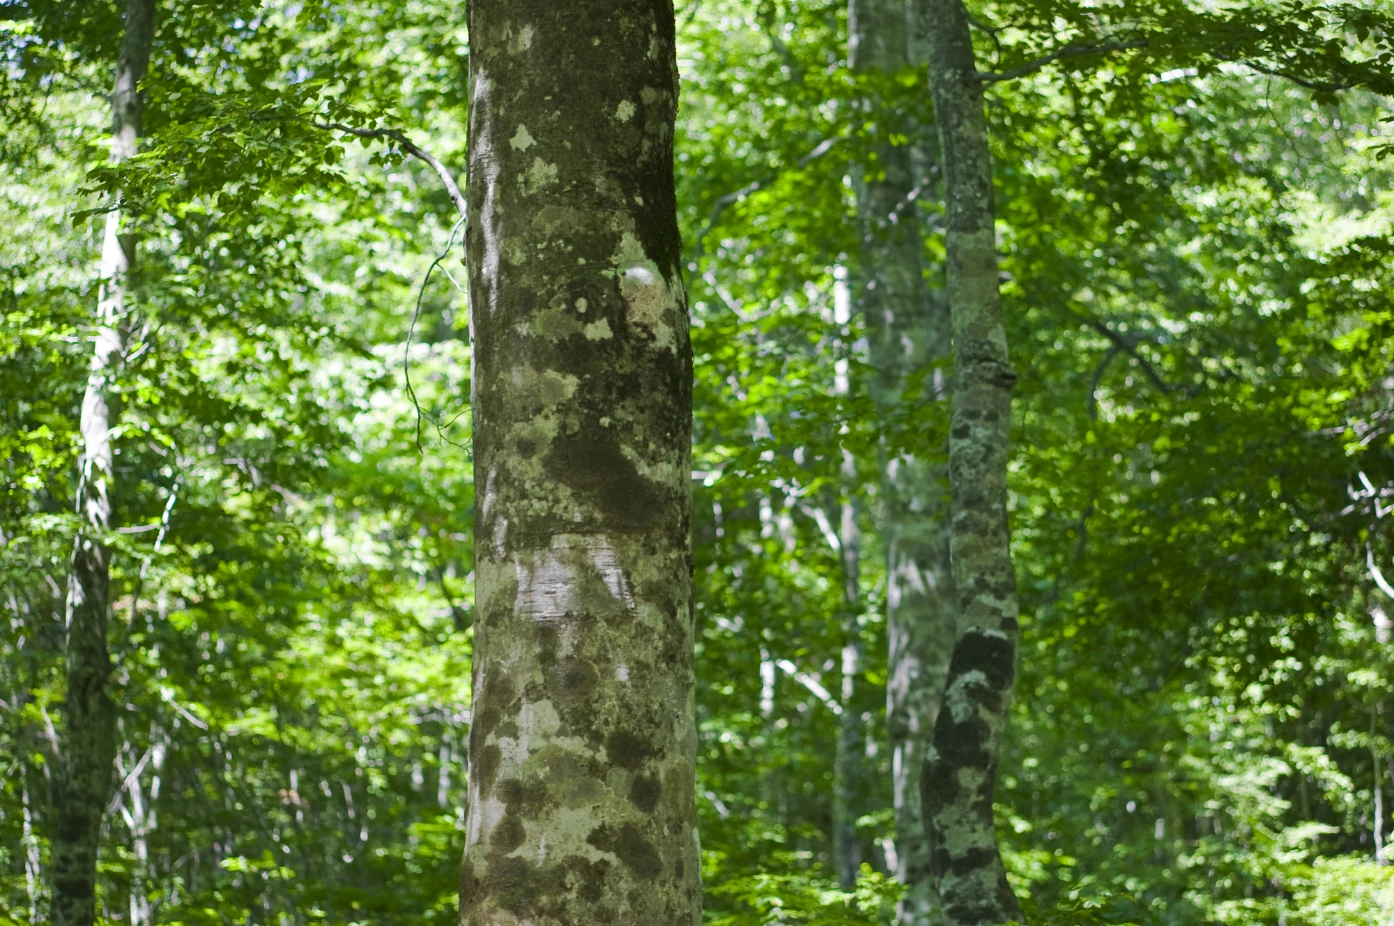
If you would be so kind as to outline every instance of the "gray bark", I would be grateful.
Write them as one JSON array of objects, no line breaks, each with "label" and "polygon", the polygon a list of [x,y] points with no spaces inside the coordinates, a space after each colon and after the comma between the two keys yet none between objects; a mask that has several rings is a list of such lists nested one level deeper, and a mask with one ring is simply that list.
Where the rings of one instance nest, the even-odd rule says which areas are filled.
[{"label": "gray bark", "polygon": [[474,697],[460,919],[465,926],[519,922],[554,923],[697,924],[700,920],[700,876],[695,807],[695,748],[690,528],[691,356],[671,157],[678,88],[673,7],[666,0],[476,0],[469,7],[471,90],[468,184],[477,550]]},{"label": "gray bark", "polygon": [[[861,540],[858,503],[855,495],[858,475],[854,456],[844,448],[841,468],[842,486],[847,497],[839,503],[834,545],[839,557],[843,586],[843,642],[841,654],[841,676],[839,730],[834,760],[832,839],[833,868],[841,889],[854,889],[861,859],[855,823],[860,815],[864,763],[865,727],[858,702],[858,684],[864,655],[860,623],[861,606],[860,593]],[[852,319],[852,300],[844,269],[839,267],[834,292],[834,323],[844,331]],[[834,393],[845,397],[851,390],[851,345],[839,340],[837,350],[841,355],[835,361]]]},{"label": "gray bark", "polygon": [[[926,926],[937,921],[938,907],[919,792],[919,778],[939,706],[955,632],[945,464],[894,451],[882,444],[881,489],[887,561],[887,625],[888,639],[887,725],[892,767],[896,878],[907,887],[896,916],[904,926]],[[941,300],[931,300],[924,284],[916,195],[926,179],[915,171],[911,148],[880,142],[873,147],[869,163],[861,167],[855,184],[861,246],[857,301],[867,323],[873,399],[884,422],[903,402],[922,403],[941,398],[942,376],[924,374],[932,366],[943,363],[950,351],[949,316]],[[850,64],[855,71],[893,73],[911,63],[907,26],[918,20],[906,0],[851,0],[849,7]],[[924,376],[916,395],[906,395],[916,375]]]},{"label": "gray bark", "polygon": [[[111,528],[112,463],[110,381],[124,350],[122,330],[126,314],[126,276],[134,259],[134,240],[120,233],[121,214],[114,210],[107,217],[101,264],[102,283],[97,313],[95,345],[81,411],[80,430],[83,444],[77,508],[81,523],[72,558],[66,614],[66,691],[60,768],[54,785],[55,823],[52,844],[52,892],[50,920],[57,926],[89,926],[95,918],[95,888],[101,824],[113,788],[114,708],[108,689],[111,666],[107,635],[110,607],[109,551],[103,537]],[[135,155],[141,125],[142,103],[138,86],[147,71],[155,25],[154,0],[128,0],[112,98],[112,160],[118,163]]]},{"label": "gray bark", "polygon": [[953,566],[958,602],[958,628],[944,698],[922,779],[932,858],[947,921],[953,924],[1000,924],[1024,919],[1007,881],[995,833],[993,799],[998,763],[1014,684],[1019,612],[1015,577],[1010,555],[1006,481],[1012,389],[1016,378],[1009,361],[998,283],[993,189],[982,83],[977,77],[968,14],[960,0],[929,0],[929,73],[946,172],[947,240],[946,282],[956,351],[950,432],[950,466]]},{"label": "gray bark", "polygon": [[[833,861],[839,884],[845,891],[855,888],[862,858],[855,824],[860,815],[864,782],[865,723],[858,705],[858,686],[864,654],[860,623],[860,537],[858,505],[853,497],[841,503],[838,536],[844,587],[844,608],[839,727],[839,734],[835,756],[833,832]],[[846,452],[843,467],[844,481],[850,493],[856,483],[855,460]]]}]

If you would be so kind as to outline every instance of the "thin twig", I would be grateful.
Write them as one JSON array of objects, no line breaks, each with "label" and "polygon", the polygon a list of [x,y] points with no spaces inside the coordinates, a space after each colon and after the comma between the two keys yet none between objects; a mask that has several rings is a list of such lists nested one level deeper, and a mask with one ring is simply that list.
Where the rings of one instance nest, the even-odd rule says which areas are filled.
[{"label": "thin twig", "polygon": [[151,554],[143,558],[133,591],[129,619],[122,638],[114,665],[114,669],[120,668],[129,650],[129,645],[138,617],[138,607],[147,573],[154,556],[158,554],[167,535],[181,482],[181,478],[177,476],[172,485],[158,527],[158,531]]},{"label": "thin twig", "polygon": [[[404,351],[404,375],[406,390],[416,412],[416,445],[419,453],[424,453],[421,434],[423,420],[428,419],[420,405],[410,378],[410,350],[416,325],[420,314],[426,287],[435,269],[449,256],[460,228],[467,221],[463,212],[452,228],[445,248],[429,267],[420,285]],[[434,421],[431,422],[442,439],[461,449],[467,449],[450,441],[444,435],[444,429],[458,419],[459,415],[443,425]]]},{"label": "thin twig", "polygon": [[1117,343],[1113,343],[1096,369],[1092,381],[1089,395],[1088,416],[1090,421],[1096,421],[1098,416],[1098,401],[1097,394],[1103,377],[1108,367],[1122,349]]},{"label": "thin twig", "polygon": [[[339,123],[314,123],[316,127],[327,130],[335,130],[360,138],[385,138],[394,141],[407,153],[423,161],[433,169],[443,184],[458,213],[458,218],[452,229],[445,250],[432,262],[419,288],[404,351],[404,375],[406,390],[417,415],[416,428],[416,445],[419,453],[424,454],[421,432],[423,420],[428,420],[419,402],[410,378],[410,350],[415,328],[420,314],[426,287],[433,272],[448,256],[460,227],[467,222],[468,212],[467,201],[450,171],[441,161],[413,142],[399,129],[363,129]],[[458,414],[447,423],[431,422],[443,440],[461,449],[469,449],[446,438],[443,431],[461,416]],[[445,273],[458,290],[465,291],[446,268]]]},{"label": "thin twig", "polygon": [[161,694],[163,699],[176,709],[178,713],[196,727],[205,731],[209,730],[209,726],[175,700],[170,689],[166,688],[161,688]]},{"label": "thin twig", "polygon": [[702,5],[703,0],[694,0],[691,7],[678,30],[679,33],[685,31],[691,24],[694,20]]},{"label": "thin twig", "polygon": [[153,755],[154,743],[145,752],[133,769],[124,778],[107,809],[106,813],[109,815],[115,812],[122,804],[124,794],[143,771]]},{"label": "thin twig", "polygon": [[440,571],[437,575],[437,582],[451,612],[452,618],[456,631],[462,633],[467,630],[472,622],[468,612],[457,604],[447,585],[444,572]]}]

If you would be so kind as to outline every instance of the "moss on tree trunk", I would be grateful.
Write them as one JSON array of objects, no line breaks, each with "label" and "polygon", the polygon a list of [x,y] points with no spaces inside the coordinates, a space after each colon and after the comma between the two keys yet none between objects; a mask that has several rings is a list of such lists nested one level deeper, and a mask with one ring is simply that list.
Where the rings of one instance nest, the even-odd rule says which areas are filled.
[{"label": "moss on tree trunk", "polygon": [[678,90],[673,9],[667,0],[475,0],[470,4],[471,96],[468,184],[477,550],[474,686],[466,844],[461,874],[461,924],[535,923],[696,924],[700,917],[700,879],[694,796],[693,629],[690,540],[691,357],[677,226],[671,149]]},{"label": "moss on tree trunk", "polygon": [[[854,297],[867,325],[872,395],[885,428],[880,473],[884,542],[887,560],[887,629],[888,639],[887,726],[892,766],[892,789],[895,824],[895,875],[907,888],[896,917],[903,926],[927,926],[937,920],[938,905],[921,807],[919,779],[942,693],[955,631],[949,552],[949,522],[946,463],[898,451],[890,429],[906,403],[934,402],[947,396],[940,366],[950,352],[948,312],[942,300],[931,299],[924,282],[917,198],[924,194],[925,177],[916,175],[909,146],[890,143],[892,114],[875,98],[867,102],[882,128],[854,177],[861,253]],[[905,0],[851,0],[849,7],[850,62],[855,71],[887,76],[910,64],[909,32],[915,12]]]},{"label": "moss on tree trunk", "polygon": [[928,0],[930,78],[946,173],[947,239],[946,279],[956,360],[949,434],[953,565],[958,605],[958,628],[944,696],[921,783],[933,861],[947,922],[957,925],[1000,924],[1023,918],[1007,880],[995,833],[993,803],[997,769],[1014,684],[1019,612],[1006,509],[1011,395],[1016,378],[1009,361],[998,283],[993,186],[982,83],[976,72],[968,14],[960,0]]}]

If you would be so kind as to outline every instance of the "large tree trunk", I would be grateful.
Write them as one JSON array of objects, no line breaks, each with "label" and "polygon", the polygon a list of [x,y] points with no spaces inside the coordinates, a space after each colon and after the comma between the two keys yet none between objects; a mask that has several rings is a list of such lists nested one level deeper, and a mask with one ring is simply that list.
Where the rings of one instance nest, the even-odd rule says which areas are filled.
[{"label": "large tree trunk", "polygon": [[673,8],[669,0],[473,0],[469,8],[471,91],[468,181],[476,512],[477,588],[466,844],[461,875],[461,922],[467,926],[515,922],[555,923],[696,924],[700,918],[700,878],[695,806],[695,748],[690,529],[691,359],[671,155],[678,89]]},{"label": "large tree trunk", "polygon": [[1010,555],[1006,484],[1012,388],[1016,378],[1009,361],[998,286],[993,188],[982,84],[976,73],[969,19],[961,0],[930,0],[930,79],[946,168],[947,244],[947,287],[956,353],[950,435],[950,464],[953,569],[957,590],[959,627],[944,696],[922,782],[933,862],[947,920],[953,924],[998,924],[1022,919],[1021,909],[1008,884],[995,833],[993,800],[998,762],[1014,684],[1019,614],[1015,577]]},{"label": "large tree trunk", "polygon": [[[101,265],[101,280],[95,346],[81,411],[80,430],[83,443],[77,507],[82,524],[72,557],[67,606],[65,722],[62,737],[61,767],[55,785],[56,823],[52,841],[53,882],[50,919],[57,926],[87,926],[94,921],[97,862],[102,818],[112,794],[115,747],[114,708],[108,689],[111,666],[107,637],[109,610],[109,554],[103,535],[111,528],[112,426],[110,380],[124,350],[126,278],[134,258],[134,240],[120,233],[120,212],[112,211],[107,218]],[[120,162],[135,155],[143,115],[138,85],[146,74],[153,39],[155,11],[153,0],[129,0],[113,90],[113,161]]]},{"label": "large tree trunk", "polygon": [[[887,627],[888,639],[887,726],[891,755],[895,833],[895,876],[907,889],[898,909],[898,921],[906,926],[925,926],[936,921],[938,909],[921,806],[919,779],[942,693],[955,631],[949,548],[949,520],[946,465],[899,452],[883,443],[881,489],[887,568]],[[881,140],[855,178],[862,267],[855,293],[868,330],[872,396],[883,421],[889,421],[904,402],[932,402],[946,391],[939,372],[927,373],[951,352],[947,307],[928,298],[922,275],[921,245],[916,198],[927,180],[914,172],[910,148]],[[857,72],[893,74],[911,63],[907,36],[916,12],[905,0],[851,0],[849,7],[850,63]],[[921,386],[913,396],[905,395],[918,375]]]}]

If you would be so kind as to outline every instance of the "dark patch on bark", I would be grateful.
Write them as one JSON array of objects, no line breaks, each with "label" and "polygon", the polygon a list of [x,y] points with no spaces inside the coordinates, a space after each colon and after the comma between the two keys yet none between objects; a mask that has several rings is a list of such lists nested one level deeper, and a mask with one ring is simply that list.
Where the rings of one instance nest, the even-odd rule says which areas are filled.
[{"label": "dark patch on bark", "polygon": [[461,863],[459,881],[459,902],[460,920],[464,922],[465,912],[473,903],[480,893],[480,881],[475,877],[473,864],[466,858]]},{"label": "dark patch on bark", "polygon": [[522,820],[516,813],[505,813],[490,835],[489,843],[491,848],[503,854],[509,853],[521,846],[525,840],[525,830]]},{"label": "dark patch on bark", "polygon": [[634,463],[625,456],[617,439],[597,422],[592,428],[584,427],[571,435],[558,435],[551,445],[545,463],[548,473],[559,482],[588,497],[596,498],[609,516],[607,522],[622,530],[639,532],[666,519],[665,491],[640,475]]},{"label": "dark patch on bark", "polygon": [[628,797],[631,803],[645,813],[652,813],[657,806],[662,792],[662,786],[656,777],[648,776],[637,776],[632,783]]},{"label": "dark patch on bark", "polygon": [[970,630],[960,636],[954,648],[950,664],[950,677],[960,677],[972,672],[980,672],[987,678],[987,688],[984,696],[991,698],[994,706],[998,706],[1014,676],[1015,646],[1011,640],[977,631]]},{"label": "dark patch on bark", "polygon": [[610,763],[630,771],[635,771],[647,760],[658,754],[649,741],[625,729],[612,733],[606,740],[606,755]]},{"label": "dark patch on bark", "polygon": [[998,855],[997,851],[990,849],[973,848],[965,850],[955,857],[950,859],[947,870],[953,873],[961,875],[970,873],[991,864]]},{"label": "dark patch on bark", "polygon": [[521,916],[527,913],[531,900],[538,894],[534,869],[528,862],[519,857],[491,857],[488,873],[484,880],[484,888],[499,906]]},{"label": "dark patch on bark", "polygon": [[514,703],[518,697],[516,689],[508,675],[501,673],[494,673],[489,676],[487,683],[476,688],[475,713],[475,726],[471,729],[481,729],[491,732],[498,726],[504,714],[514,712]]},{"label": "dark patch on bark", "polygon": [[[492,789],[491,787],[496,777],[501,759],[501,749],[495,744],[478,747],[471,743],[470,753],[474,758],[472,764],[472,771],[476,779],[480,784],[480,795],[487,797]],[[472,734],[471,740],[475,739]]]},{"label": "dark patch on bark", "polygon": [[598,849],[615,855],[637,877],[649,880],[657,879],[662,871],[662,865],[656,847],[646,839],[638,827],[631,823],[627,823],[617,828],[605,823],[593,831],[587,839],[588,843]]},{"label": "dark patch on bark", "polygon": [[505,805],[510,813],[516,813],[527,819],[536,818],[541,811],[554,805],[555,801],[551,797],[547,785],[542,782],[524,782],[510,778],[499,782],[496,790],[498,797]]},{"label": "dark patch on bark", "polygon": [[599,676],[594,666],[586,660],[574,657],[565,657],[546,670],[548,689],[558,701],[568,704],[577,704],[586,702],[594,693],[599,682]]}]

